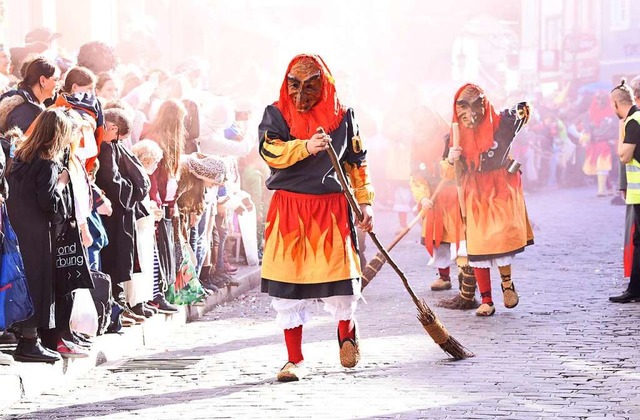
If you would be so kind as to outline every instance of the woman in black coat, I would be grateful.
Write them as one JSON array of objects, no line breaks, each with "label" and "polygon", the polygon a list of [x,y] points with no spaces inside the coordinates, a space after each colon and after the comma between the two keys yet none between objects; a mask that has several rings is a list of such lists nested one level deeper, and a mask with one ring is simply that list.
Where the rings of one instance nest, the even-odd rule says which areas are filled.
[{"label": "woman in black coat", "polygon": [[67,111],[60,109],[47,109],[35,120],[35,128],[29,138],[22,142],[15,152],[14,159],[7,179],[11,193],[7,201],[7,207],[9,218],[17,235],[21,253],[23,258],[29,292],[34,306],[34,316],[13,326],[20,329],[20,336],[14,359],[25,362],[54,362],[60,359],[60,354],[43,347],[38,336],[38,328],[47,330],[55,327],[55,300],[54,285],[55,273],[54,248],[55,238],[54,228],[64,213],[64,190],[69,181],[69,174],[62,166],[61,161],[64,151],[70,144],[73,136],[74,124]]}]

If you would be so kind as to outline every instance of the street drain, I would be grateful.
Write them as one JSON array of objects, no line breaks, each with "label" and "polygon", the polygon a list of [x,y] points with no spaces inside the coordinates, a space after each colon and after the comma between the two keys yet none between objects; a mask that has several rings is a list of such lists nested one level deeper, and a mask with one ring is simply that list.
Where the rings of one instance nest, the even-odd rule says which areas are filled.
[{"label": "street drain", "polygon": [[142,358],[138,359],[131,359],[118,366],[107,368],[114,373],[123,372],[145,370],[184,370],[204,359],[201,358],[166,359],[153,358]]}]

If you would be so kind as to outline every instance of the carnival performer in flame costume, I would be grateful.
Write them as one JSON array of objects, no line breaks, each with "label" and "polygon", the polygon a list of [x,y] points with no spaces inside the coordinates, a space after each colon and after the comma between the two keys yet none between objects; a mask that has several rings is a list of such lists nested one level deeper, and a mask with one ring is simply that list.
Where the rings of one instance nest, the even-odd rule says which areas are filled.
[{"label": "carnival performer in flame costume", "polygon": [[459,89],[455,96],[452,122],[459,124],[460,144],[455,147],[452,139],[448,155],[449,168],[445,168],[448,179],[455,179],[454,162],[460,158],[463,169],[460,175],[462,187],[461,202],[466,213],[466,229],[467,251],[469,263],[473,268],[482,299],[482,303],[475,313],[480,316],[489,316],[496,313],[491,291],[490,266],[499,266],[505,308],[513,308],[520,302],[511,277],[511,265],[515,255],[523,251],[526,246],[533,243],[533,236],[526,209],[518,163],[509,158],[509,151],[514,137],[529,120],[529,106],[525,103],[520,103],[511,110],[505,110],[498,114],[486,98],[482,89],[476,85],[466,84]]},{"label": "carnival performer in flame costume", "polygon": [[[366,158],[353,112],[341,104],[336,93],[334,80],[324,61],[317,55],[297,55],[289,65],[281,87],[279,100],[266,108],[259,130],[261,156],[272,169],[265,186],[275,191],[267,214],[264,253],[262,264],[262,291],[273,297],[272,307],[277,311],[276,322],[283,330],[289,359],[277,375],[279,382],[297,381],[302,376],[302,327],[311,318],[307,307],[317,299],[324,301],[324,309],[332,315],[337,324],[340,362],[344,367],[353,367],[358,363],[360,355],[354,314],[361,295],[361,268],[359,263],[354,219],[326,150],[332,145],[347,174],[364,217],[359,226],[367,232],[373,228],[372,205],[374,194],[369,178]],[[321,126],[327,134],[316,132]]]}]

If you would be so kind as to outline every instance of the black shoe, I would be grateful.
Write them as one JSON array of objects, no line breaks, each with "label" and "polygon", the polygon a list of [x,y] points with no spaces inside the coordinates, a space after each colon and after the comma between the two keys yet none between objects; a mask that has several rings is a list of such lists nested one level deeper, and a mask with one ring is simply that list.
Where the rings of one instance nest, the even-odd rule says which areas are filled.
[{"label": "black shoe", "polygon": [[150,318],[154,313],[146,308],[142,303],[139,303],[131,308],[131,311],[135,314],[139,316],[142,316],[146,318]]},{"label": "black shoe", "polygon": [[174,305],[169,303],[165,298],[164,296],[160,295],[159,295],[152,301],[154,305],[158,310],[160,313],[169,314],[175,313],[178,312],[178,307]]},{"label": "black shoe", "polygon": [[15,344],[19,341],[18,340],[15,334],[11,332],[7,331],[0,331],[0,344]]},{"label": "black shoe", "polygon": [[214,285],[207,279],[203,280],[201,280],[201,284],[205,290],[210,292],[211,294],[218,291],[219,289],[220,288]]},{"label": "black shoe", "polygon": [[149,302],[146,302],[142,304],[144,308],[150,311],[155,315],[155,314],[159,313],[159,311],[157,307],[148,303]]},{"label": "black shoe", "polygon": [[621,303],[640,302],[640,295],[633,294],[628,291],[624,291],[621,295],[617,296],[613,296],[609,297],[609,301],[616,303]]},{"label": "black shoe", "polygon": [[14,360],[22,362],[37,362],[54,363],[57,361],[62,360],[60,354],[45,348],[41,344],[39,339],[35,338],[21,338],[18,342],[14,355]]}]

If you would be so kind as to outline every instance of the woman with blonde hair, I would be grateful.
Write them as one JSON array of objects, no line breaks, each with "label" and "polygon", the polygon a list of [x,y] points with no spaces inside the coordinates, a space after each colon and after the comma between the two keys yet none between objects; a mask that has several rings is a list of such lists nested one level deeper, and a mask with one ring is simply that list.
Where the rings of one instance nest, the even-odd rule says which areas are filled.
[{"label": "woman with blonde hair", "polygon": [[55,256],[52,251],[55,247],[55,225],[63,223],[63,209],[70,207],[65,204],[63,192],[70,180],[69,174],[62,164],[63,154],[72,142],[75,125],[67,110],[59,109],[47,109],[41,113],[35,121],[34,129],[30,136],[18,146],[7,179],[11,193],[7,201],[8,214],[18,238],[24,263],[27,282],[34,308],[34,316],[15,325],[20,331],[20,337],[14,356],[16,360],[27,362],[54,362],[60,359],[59,353],[47,349],[41,345],[37,329],[48,330],[55,328]]},{"label": "woman with blonde hair", "polygon": [[[153,243],[152,257],[153,267],[153,298],[147,304],[156,308],[158,312],[168,314],[177,312],[178,308],[167,301],[163,292],[168,288],[168,283],[166,274],[161,271],[166,268],[166,264],[161,267],[160,256],[160,251],[155,237],[157,226],[150,231],[152,237],[147,241]],[[150,175],[155,172],[163,155],[161,148],[154,140],[146,139],[138,142],[132,146],[131,150],[139,160],[148,175]],[[156,224],[162,220],[164,212],[158,207],[156,202],[150,199],[148,193],[142,201],[148,212],[154,216]],[[139,255],[142,255],[149,250],[139,250]],[[139,231],[139,236],[145,233]],[[144,245],[139,242],[139,248]]]},{"label": "woman with blonde hair", "polygon": [[163,152],[163,157],[159,164],[157,170],[151,175],[151,188],[150,197],[160,206],[167,204],[172,208],[175,201],[175,194],[179,177],[180,157],[183,152],[186,133],[184,122],[186,114],[186,110],[180,102],[173,100],[167,100],[160,107],[154,120],[145,126],[141,135],[141,139],[152,139],[158,143]]}]

